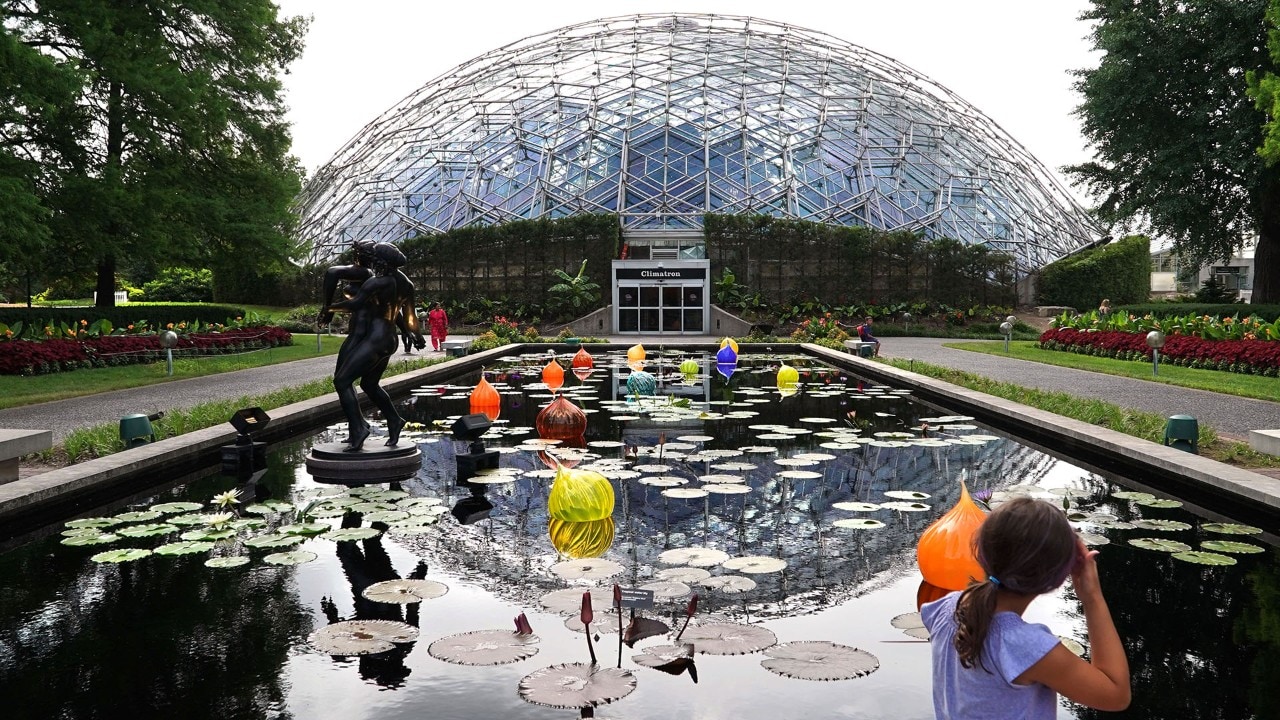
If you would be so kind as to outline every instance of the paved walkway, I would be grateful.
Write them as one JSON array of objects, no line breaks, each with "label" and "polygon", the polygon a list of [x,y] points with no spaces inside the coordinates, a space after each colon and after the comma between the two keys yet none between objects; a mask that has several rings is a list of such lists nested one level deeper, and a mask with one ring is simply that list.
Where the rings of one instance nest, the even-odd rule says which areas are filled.
[{"label": "paved walkway", "polygon": [[[1280,403],[1254,400],[1059,367],[942,347],[945,339],[884,337],[881,355],[887,357],[908,358],[962,370],[1027,387],[1063,391],[1161,415],[1189,414],[1215,429],[1219,434],[1246,441],[1250,429],[1280,428]],[[0,411],[0,427],[23,429],[52,429],[56,442],[78,427],[117,422],[122,415],[188,407],[208,401],[260,394],[332,375],[334,357],[328,356],[204,377]],[[684,342],[717,342],[719,337],[629,337],[608,338],[619,344],[645,343],[647,347]]]}]

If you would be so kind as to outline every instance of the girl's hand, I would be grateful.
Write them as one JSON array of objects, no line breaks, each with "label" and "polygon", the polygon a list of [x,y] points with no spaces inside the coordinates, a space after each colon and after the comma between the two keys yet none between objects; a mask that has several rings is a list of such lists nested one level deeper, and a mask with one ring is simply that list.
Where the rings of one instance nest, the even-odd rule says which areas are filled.
[{"label": "girl's hand", "polygon": [[1095,559],[1098,554],[1098,550],[1089,550],[1082,540],[1078,540],[1078,554],[1071,572],[1072,585],[1077,595],[1082,601],[1096,596],[1101,597],[1101,589]]}]

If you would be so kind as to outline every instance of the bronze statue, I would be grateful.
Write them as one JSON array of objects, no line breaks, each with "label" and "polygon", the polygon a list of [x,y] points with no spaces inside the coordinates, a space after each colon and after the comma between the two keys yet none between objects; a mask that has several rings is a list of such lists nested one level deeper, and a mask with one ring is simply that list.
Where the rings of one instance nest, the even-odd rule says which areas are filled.
[{"label": "bronze statue", "polygon": [[[336,309],[350,312],[348,334],[339,351],[334,374],[334,385],[349,426],[347,453],[359,451],[372,430],[360,410],[354,387],[355,380],[383,414],[390,436],[385,445],[396,446],[405,421],[400,417],[387,393],[380,387],[379,382],[390,357],[398,346],[401,333],[409,333],[418,349],[425,347],[414,310],[413,285],[400,269],[406,262],[405,255],[391,243],[360,241],[355,244],[355,264],[328,268],[324,280],[324,295],[318,321],[327,325]],[[341,280],[347,281],[343,300],[331,304],[332,294]]]}]

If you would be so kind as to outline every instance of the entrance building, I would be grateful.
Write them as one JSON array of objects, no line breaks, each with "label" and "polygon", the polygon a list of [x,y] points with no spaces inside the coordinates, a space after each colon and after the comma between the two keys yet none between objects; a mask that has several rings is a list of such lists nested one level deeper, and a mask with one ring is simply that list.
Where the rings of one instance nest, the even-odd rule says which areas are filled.
[{"label": "entrance building", "polygon": [[615,260],[612,265],[613,307],[612,322],[615,334],[643,334],[700,335],[708,333],[710,304],[709,290],[710,260]]}]

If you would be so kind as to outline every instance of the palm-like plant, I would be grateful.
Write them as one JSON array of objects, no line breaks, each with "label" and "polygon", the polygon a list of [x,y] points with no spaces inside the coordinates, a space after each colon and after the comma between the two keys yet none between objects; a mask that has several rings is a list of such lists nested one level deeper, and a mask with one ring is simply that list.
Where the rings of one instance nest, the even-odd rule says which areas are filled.
[{"label": "palm-like plant", "polygon": [[598,302],[600,285],[591,281],[585,274],[588,260],[584,259],[576,276],[571,276],[562,270],[556,268],[553,272],[560,282],[550,287],[548,291],[557,305],[567,312],[577,312],[593,306]]}]

